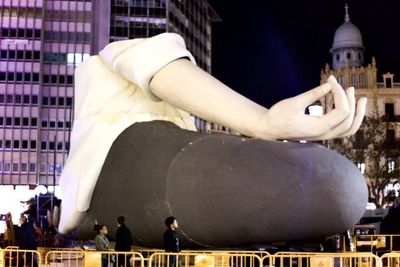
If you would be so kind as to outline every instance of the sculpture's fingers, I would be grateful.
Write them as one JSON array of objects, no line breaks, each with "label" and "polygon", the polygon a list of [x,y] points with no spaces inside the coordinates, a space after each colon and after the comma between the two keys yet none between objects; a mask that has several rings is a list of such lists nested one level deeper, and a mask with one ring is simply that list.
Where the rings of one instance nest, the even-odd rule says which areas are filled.
[{"label": "sculpture's fingers", "polygon": [[350,112],[350,107],[348,99],[345,92],[342,87],[337,81],[334,76],[331,75],[327,80],[330,85],[331,85],[331,89],[334,99],[335,109],[340,109],[348,113]]},{"label": "sculpture's fingers", "polygon": [[352,125],[351,126],[345,133],[341,134],[341,137],[343,137],[355,134],[361,125],[363,121],[365,115],[367,102],[367,98],[365,97],[361,97],[357,102],[356,110]]},{"label": "sculpture's fingers", "polygon": [[331,84],[327,83],[325,83],[321,85],[308,91],[294,97],[292,99],[298,106],[305,109],[308,106],[312,104],[316,101],[320,99],[331,91]]},{"label": "sculpture's fingers", "polygon": [[356,103],[354,93],[354,87],[351,87],[346,90],[346,95],[348,100],[350,111],[349,109],[349,113],[347,116],[341,123],[336,126],[330,131],[329,132],[325,138],[326,139],[331,138],[335,138],[341,136],[349,130],[353,124]]}]

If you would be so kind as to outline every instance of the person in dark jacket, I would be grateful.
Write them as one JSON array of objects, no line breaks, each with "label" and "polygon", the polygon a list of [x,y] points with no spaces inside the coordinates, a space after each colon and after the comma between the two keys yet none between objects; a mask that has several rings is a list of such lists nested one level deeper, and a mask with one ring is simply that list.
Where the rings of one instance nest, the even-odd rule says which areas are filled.
[{"label": "person in dark jacket", "polygon": [[[176,253],[181,251],[180,246],[180,241],[175,229],[179,228],[177,220],[172,216],[165,218],[165,225],[167,226],[167,230],[164,233],[164,237],[163,235],[164,241],[165,251],[167,252],[171,252]],[[176,267],[181,266],[179,257],[177,256],[169,256],[169,267]]]},{"label": "person in dark jacket", "polygon": [[[18,242],[20,250],[37,250],[36,239],[36,233],[34,227],[27,219],[22,213],[19,220],[20,226],[18,233]],[[37,261],[36,254],[31,252],[23,252],[19,257],[18,262],[18,266],[30,266],[37,267],[38,265]]]},{"label": "person in dark jacket", "polygon": [[[125,217],[121,216],[117,217],[118,227],[116,234],[116,240],[115,251],[123,251],[121,252],[131,251],[132,239],[132,237],[130,229],[126,226],[125,221]],[[129,264],[130,256],[123,254],[118,254],[116,267],[124,266],[122,267],[129,266]]]}]

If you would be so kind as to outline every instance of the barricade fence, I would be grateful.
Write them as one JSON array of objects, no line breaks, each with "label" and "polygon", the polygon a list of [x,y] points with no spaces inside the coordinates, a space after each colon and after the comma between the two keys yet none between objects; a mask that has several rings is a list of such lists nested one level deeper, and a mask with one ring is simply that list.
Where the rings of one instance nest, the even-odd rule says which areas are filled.
[{"label": "barricade fence", "polygon": [[0,267],[44,266],[49,267],[82,267],[107,266],[112,267],[116,266],[147,267],[174,267],[178,266],[185,267],[276,267],[400,267],[400,252],[385,253],[380,257],[368,252],[337,253],[313,252],[278,252],[272,255],[263,251],[224,251],[220,250],[194,251],[184,251],[177,253],[169,253],[158,250],[147,250],[141,251],[149,256],[144,258],[143,254],[136,251],[125,252],[107,251],[108,252],[95,251],[62,249],[50,250],[43,256],[38,251],[26,250],[20,250],[15,248],[0,249]]},{"label": "barricade fence", "polygon": [[378,256],[371,253],[362,252],[358,253],[331,253],[317,252],[313,253],[303,252],[277,252],[276,254],[269,256],[263,257],[263,266],[276,267],[348,267],[382,267],[381,260]]},{"label": "barricade fence", "polygon": [[23,250],[16,248],[9,248],[5,249],[0,249],[0,267],[10,267],[37,266],[41,266],[43,263],[42,258],[40,254],[37,250]]},{"label": "barricade fence", "polygon": [[376,234],[371,235],[353,235],[353,242],[355,246],[356,251],[366,251],[374,253],[382,252],[379,254],[388,253],[392,251],[400,251],[400,235],[396,234],[388,235]]}]

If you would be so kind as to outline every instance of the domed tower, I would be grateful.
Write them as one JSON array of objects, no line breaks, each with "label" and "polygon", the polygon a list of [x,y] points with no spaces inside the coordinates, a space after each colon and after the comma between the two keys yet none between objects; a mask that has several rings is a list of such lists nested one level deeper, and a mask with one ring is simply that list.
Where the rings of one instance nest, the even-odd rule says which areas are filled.
[{"label": "domed tower", "polygon": [[354,24],[350,22],[350,19],[348,11],[348,6],[346,3],[345,8],[345,20],[343,24],[336,30],[332,47],[330,51],[333,57],[332,66],[334,70],[339,69],[345,67],[345,63],[347,63],[349,67],[359,67],[363,65],[364,59],[364,49],[361,34],[359,30]]}]

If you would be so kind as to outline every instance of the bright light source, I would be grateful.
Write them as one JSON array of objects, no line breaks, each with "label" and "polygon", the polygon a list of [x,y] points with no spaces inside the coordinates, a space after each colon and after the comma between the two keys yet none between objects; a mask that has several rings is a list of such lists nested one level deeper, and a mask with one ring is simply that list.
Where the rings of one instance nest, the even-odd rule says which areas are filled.
[{"label": "bright light source", "polygon": [[323,114],[323,109],[321,105],[312,105],[308,107],[309,114],[313,116],[322,116]]},{"label": "bright light source", "polygon": [[44,185],[40,185],[36,187],[35,190],[34,189],[36,195],[42,194],[46,194],[47,193],[47,189]]}]

